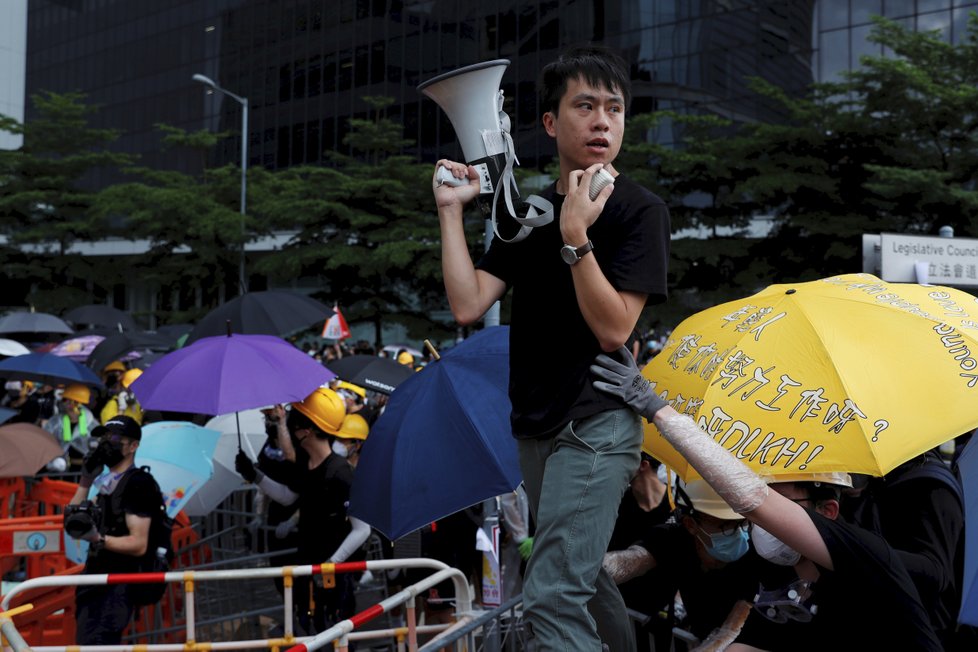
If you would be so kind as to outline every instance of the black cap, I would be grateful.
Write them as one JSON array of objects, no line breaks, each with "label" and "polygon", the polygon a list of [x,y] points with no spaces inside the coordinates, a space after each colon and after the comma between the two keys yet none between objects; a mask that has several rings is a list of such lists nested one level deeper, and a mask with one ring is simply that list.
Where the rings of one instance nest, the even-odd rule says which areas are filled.
[{"label": "black cap", "polygon": [[108,434],[116,434],[137,441],[141,441],[141,427],[135,420],[128,416],[122,415],[118,415],[105,423],[93,429],[91,433],[92,437],[102,437]]}]

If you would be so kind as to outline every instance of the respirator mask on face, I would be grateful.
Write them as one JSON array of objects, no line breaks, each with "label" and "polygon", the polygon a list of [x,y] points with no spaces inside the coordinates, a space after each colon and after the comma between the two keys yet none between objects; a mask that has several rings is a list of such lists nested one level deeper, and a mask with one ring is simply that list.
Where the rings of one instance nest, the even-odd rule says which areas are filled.
[{"label": "respirator mask on face", "polygon": [[751,539],[758,554],[763,558],[775,564],[783,566],[792,566],[800,560],[802,555],[756,524],[751,527]]},{"label": "respirator mask on face", "polygon": [[817,612],[817,605],[813,604],[813,583],[805,580],[798,579],[785,587],[766,591],[762,585],[754,599],[754,608],[767,619],[777,623],[784,623],[788,621],[809,622]]}]

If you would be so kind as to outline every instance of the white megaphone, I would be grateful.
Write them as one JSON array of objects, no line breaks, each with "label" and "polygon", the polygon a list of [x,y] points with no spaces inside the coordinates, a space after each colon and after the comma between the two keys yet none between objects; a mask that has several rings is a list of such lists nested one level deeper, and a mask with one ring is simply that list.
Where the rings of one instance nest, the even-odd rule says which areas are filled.
[{"label": "white megaphone", "polygon": [[[553,220],[553,205],[535,194],[521,201],[512,170],[514,164],[518,164],[510,132],[510,119],[502,109],[503,95],[500,85],[503,73],[510,62],[504,58],[467,66],[438,76],[419,85],[417,90],[436,102],[448,116],[454,128],[466,161],[478,172],[481,186],[479,204],[483,214],[491,219],[495,236],[505,242],[516,242],[525,238],[533,228],[547,224]],[[499,195],[503,195],[507,212],[516,222],[519,228],[512,238],[506,239],[500,233],[496,217]],[[453,185],[467,184],[468,180],[459,180],[441,167],[437,173],[438,182]]]}]

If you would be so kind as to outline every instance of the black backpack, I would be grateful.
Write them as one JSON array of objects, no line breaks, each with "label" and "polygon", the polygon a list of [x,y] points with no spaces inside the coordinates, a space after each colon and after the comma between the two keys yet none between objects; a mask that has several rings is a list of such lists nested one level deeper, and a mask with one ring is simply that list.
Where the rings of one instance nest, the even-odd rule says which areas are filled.
[{"label": "black backpack", "polygon": [[[172,535],[174,520],[167,515],[164,497],[158,484],[149,472],[151,467],[143,466],[132,470],[124,474],[115,490],[111,493],[113,513],[124,520],[125,516],[121,506],[122,497],[129,479],[136,473],[145,472],[152,481],[158,501],[158,510],[151,516],[151,520],[146,553],[138,559],[136,573],[168,572],[173,558]],[[133,605],[142,606],[156,604],[165,594],[167,582],[146,584],[129,584],[128,589],[128,596]]]}]

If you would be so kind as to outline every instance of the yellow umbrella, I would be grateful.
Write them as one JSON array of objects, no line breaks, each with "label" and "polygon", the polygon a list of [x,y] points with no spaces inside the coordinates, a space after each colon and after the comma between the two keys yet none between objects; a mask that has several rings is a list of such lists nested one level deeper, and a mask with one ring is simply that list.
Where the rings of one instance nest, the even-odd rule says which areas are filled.
[{"label": "yellow umbrella", "polygon": [[[978,426],[978,303],[974,296],[946,287],[884,282],[870,274],[849,274],[806,283],[774,285],[753,296],[717,306],[693,315],[677,327],[661,352],[642,372],[677,411],[688,414],[721,445],[763,475],[844,471],[881,475],[914,456]],[[651,424],[646,426],[645,447],[686,479],[697,475]]]}]

